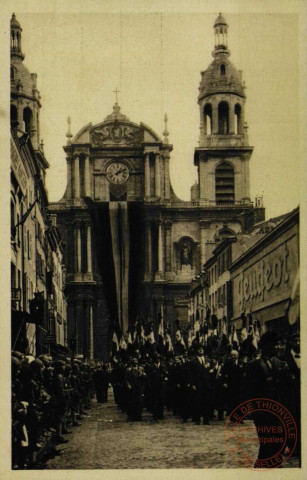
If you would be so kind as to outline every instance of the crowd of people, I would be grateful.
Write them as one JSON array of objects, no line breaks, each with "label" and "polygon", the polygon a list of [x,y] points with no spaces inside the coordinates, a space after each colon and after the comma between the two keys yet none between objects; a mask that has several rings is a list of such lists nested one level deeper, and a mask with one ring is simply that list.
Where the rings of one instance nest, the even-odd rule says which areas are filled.
[{"label": "crowd of people", "polygon": [[[126,414],[128,422],[142,421],[143,411],[151,414],[153,422],[163,421],[166,410],[170,412],[180,421],[208,425],[223,420],[242,402],[250,398],[262,397],[278,401],[288,408],[299,427],[300,417],[299,335],[297,331],[291,335],[286,351],[282,347],[276,333],[267,332],[261,336],[258,347],[252,346],[252,339],[234,348],[228,344],[228,349],[213,350],[199,341],[197,335],[189,347],[185,347],[179,337],[173,349],[154,341],[151,335],[143,342],[131,342],[125,345],[117,345],[109,363],[100,362],[89,364],[78,358],[54,359],[49,355],[32,356],[12,351],[12,465],[13,469],[34,468],[37,464],[37,454],[48,439],[52,440],[48,456],[57,454],[57,445],[68,441],[69,429],[79,426],[85,412],[89,408],[95,395],[98,403],[107,402],[109,386],[113,388],[115,402],[120,410]],[[269,447],[262,447],[261,455],[270,454]],[[300,455],[300,442],[298,441],[295,454]]]},{"label": "crowd of people", "polygon": [[95,390],[95,379],[102,366],[88,365],[78,358],[72,360],[68,358],[64,360],[54,359],[49,355],[42,355],[36,357],[16,351],[12,351],[12,469],[35,468],[38,460],[37,456],[47,444],[49,456],[58,454],[57,445],[68,442],[66,435],[70,434],[69,428],[80,426],[85,411],[91,407],[91,400],[94,396]]},{"label": "crowd of people", "polygon": [[[126,413],[128,422],[141,421],[143,411],[150,412],[154,421],[158,422],[164,419],[164,411],[169,411],[184,423],[190,421],[198,425],[214,425],[213,419],[223,420],[238,406],[249,399],[264,398],[279,402],[289,410],[297,427],[296,446],[291,439],[287,446],[300,459],[300,341],[299,330],[292,331],[286,344],[273,332],[266,332],[260,338],[257,347],[253,343],[252,336],[238,346],[236,350],[229,347],[228,350],[217,348],[212,356],[212,346],[203,345],[196,336],[190,348],[175,348],[171,352],[149,338],[142,345],[129,343],[128,348],[122,348],[113,356],[110,380],[113,386],[115,401],[121,411]],[[266,437],[271,436],[262,428],[267,426],[268,432],[276,422],[274,416],[261,414],[251,416],[256,426],[262,425],[257,431],[259,439],[259,459],[272,457],[277,447]],[[178,347],[181,343],[178,338]]]}]

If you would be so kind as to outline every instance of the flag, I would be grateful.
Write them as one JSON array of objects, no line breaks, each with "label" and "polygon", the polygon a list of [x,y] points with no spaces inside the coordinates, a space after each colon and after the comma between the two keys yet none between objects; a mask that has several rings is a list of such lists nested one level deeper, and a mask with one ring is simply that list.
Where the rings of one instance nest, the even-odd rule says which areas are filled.
[{"label": "flag", "polygon": [[119,345],[122,350],[126,350],[127,349],[127,345],[123,334],[122,334],[120,342],[120,345]]},{"label": "flag", "polygon": [[251,325],[251,336],[252,342],[251,342],[253,346],[254,346],[257,351],[258,349],[258,342],[257,338],[255,334],[253,325]]},{"label": "flag", "polygon": [[176,338],[176,342],[180,343],[185,349],[186,347],[185,342],[180,330],[179,329],[176,331],[175,338]]},{"label": "flag", "polygon": [[144,327],[142,324],[140,327],[140,333],[139,337],[140,341],[140,344],[143,345],[145,344],[145,336]]},{"label": "flag", "polygon": [[194,330],[196,334],[200,329],[200,324],[198,320],[196,320],[194,324]]},{"label": "flag", "polygon": [[117,353],[119,351],[119,347],[118,338],[116,333],[114,330],[113,334],[112,343],[112,351],[113,355]]},{"label": "flag", "polygon": [[171,338],[168,332],[166,332],[165,335],[165,341],[167,349],[166,348],[167,352],[173,352],[173,347]]},{"label": "flag", "polygon": [[225,315],[222,319],[222,331],[221,333],[227,337],[227,329],[226,318]]},{"label": "flag", "polygon": [[164,340],[164,325],[163,318],[161,317],[158,329],[158,336],[161,337],[162,340]]},{"label": "flag", "polygon": [[130,330],[128,333],[127,343],[128,345],[132,345],[133,341],[132,343],[132,338]]},{"label": "flag", "polygon": [[239,343],[236,330],[234,326],[233,330],[232,343],[233,349],[238,351],[239,349]]},{"label": "flag", "polygon": [[155,339],[154,334],[152,327],[151,328],[151,329],[146,337],[146,339],[148,342],[152,344],[155,343]]},{"label": "flag", "polygon": [[259,327],[258,325],[259,321],[257,319],[254,323],[254,332],[257,339],[257,342],[261,341],[260,340],[260,336],[261,336]]},{"label": "flag", "polygon": [[24,223],[30,214],[33,208],[37,201],[37,198],[28,209],[17,224],[14,227],[15,230],[16,228]]},{"label": "flag", "polygon": [[245,313],[242,312],[241,315],[242,322],[241,337],[241,342],[247,339],[247,329],[246,327],[247,323],[247,319]]}]

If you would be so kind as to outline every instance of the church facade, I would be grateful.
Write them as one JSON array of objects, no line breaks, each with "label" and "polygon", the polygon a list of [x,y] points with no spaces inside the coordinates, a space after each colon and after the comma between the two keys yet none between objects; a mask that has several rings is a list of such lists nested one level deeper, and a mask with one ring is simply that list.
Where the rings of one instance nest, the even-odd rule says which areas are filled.
[{"label": "church facade", "polygon": [[215,247],[217,238],[249,230],[253,224],[264,218],[264,209],[251,203],[249,187],[249,163],[253,148],[249,144],[244,114],[246,95],[242,75],[230,61],[227,40],[228,25],[221,13],[214,24],[215,44],[212,63],[201,74],[198,99],[200,114],[200,130],[199,145],[195,148],[194,163],[198,171],[198,182],[191,187],[191,201],[181,201],[172,190],[169,167],[173,148],[168,142],[167,117],[162,138],[145,124],[132,123],[121,111],[116,100],[112,113],[97,125],[87,124],[73,137],[68,129],[65,149],[67,166],[67,185],[65,194],[59,202],[50,204],[49,211],[57,216],[57,224],[63,240],[66,269],[66,280],[68,335],[75,352],[89,359],[108,358],[113,329],[125,334],[130,326],[138,319],[152,322],[156,331],[161,316],[173,332],[177,320],[181,325],[188,322],[188,296],[191,280],[199,273]]}]

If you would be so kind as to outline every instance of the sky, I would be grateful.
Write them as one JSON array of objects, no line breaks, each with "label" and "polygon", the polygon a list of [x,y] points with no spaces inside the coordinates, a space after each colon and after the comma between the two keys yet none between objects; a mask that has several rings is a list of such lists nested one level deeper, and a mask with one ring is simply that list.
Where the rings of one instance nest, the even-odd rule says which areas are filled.
[{"label": "sky", "polygon": [[[197,171],[193,164],[194,149],[198,146],[199,126],[199,109],[197,100],[200,72],[208,67],[213,59],[211,53],[214,46],[213,25],[219,10],[208,13],[73,13],[27,13],[20,10],[14,11],[23,29],[22,48],[26,56],[24,62],[31,72],[37,73],[42,105],[40,121],[45,154],[50,166],[46,176],[50,202],[60,200],[66,188],[66,160],[62,146],[66,144],[67,116],[71,117],[73,135],[90,121],[94,125],[101,122],[112,110],[115,99],[114,89],[121,90],[118,97],[122,112],[133,122],[143,122],[152,128],[158,135],[162,135],[164,112],[168,115],[169,140],[173,147],[170,164],[171,181],[176,195],[183,200],[190,200],[190,188],[197,178]],[[263,195],[267,219],[291,210],[299,204],[299,152],[299,80],[298,15],[294,13],[256,13],[236,14],[227,12],[225,16],[229,26],[228,43],[231,53],[230,59],[238,69],[243,71],[247,96],[245,116],[249,126],[249,144],[255,147],[250,163],[251,200],[257,195]]]}]

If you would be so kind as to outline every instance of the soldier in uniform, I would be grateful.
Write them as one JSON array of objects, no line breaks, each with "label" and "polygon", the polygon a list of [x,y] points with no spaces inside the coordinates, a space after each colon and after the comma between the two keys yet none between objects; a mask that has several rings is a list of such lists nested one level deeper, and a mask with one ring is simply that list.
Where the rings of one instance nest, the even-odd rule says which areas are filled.
[{"label": "soldier in uniform", "polygon": [[[289,372],[285,363],[279,360],[276,356],[276,348],[279,340],[277,335],[273,332],[267,332],[262,335],[260,340],[261,356],[248,364],[245,377],[245,399],[264,398],[270,400],[274,400],[285,405],[287,384],[288,386]],[[261,460],[274,457],[280,451],[280,443],[274,440],[274,431],[278,431],[278,427],[280,427],[280,423],[277,417],[271,413],[263,411],[258,411],[253,413],[252,417],[256,427],[260,445],[259,447],[258,460]],[[281,466],[282,460],[273,466]],[[257,468],[259,464],[256,461],[254,467]],[[280,432],[275,435],[280,436]]]},{"label": "soldier in uniform", "polygon": [[240,403],[241,395],[240,396],[241,388],[241,384],[243,376],[243,371],[239,365],[239,355],[236,350],[232,350],[225,362],[221,370],[221,378],[224,391],[226,411],[228,416]]},{"label": "soldier in uniform", "polygon": [[164,419],[165,388],[166,382],[168,378],[166,368],[160,363],[160,354],[155,354],[153,357],[153,363],[148,367],[147,372],[147,384],[148,388],[147,392],[149,400],[149,407],[155,421],[162,420]]},{"label": "soldier in uniform", "polygon": [[210,394],[210,384],[209,373],[205,360],[204,355],[204,351],[203,347],[199,346],[196,353],[196,357],[190,364],[191,379],[193,394],[193,419],[196,425],[199,425],[202,417],[204,425],[209,425],[209,414],[210,404],[209,400]]},{"label": "soldier in uniform", "polygon": [[133,357],[130,363],[130,366],[126,369],[125,376],[125,383],[127,390],[127,411],[128,421],[142,421],[143,402],[145,383],[146,376],[145,371],[143,367],[139,366],[137,357]]},{"label": "soldier in uniform", "polygon": [[[300,395],[300,331],[296,329],[291,333],[287,350],[281,359],[287,363],[289,371],[289,387],[287,390],[287,396],[285,404],[295,420],[297,428],[297,442],[294,455],[300,458],[301,454],[301,418]],[[290,442],[289,446],[291,451],[293,446],[293,442]]]}]

